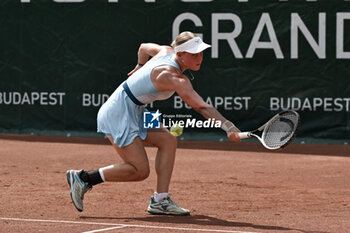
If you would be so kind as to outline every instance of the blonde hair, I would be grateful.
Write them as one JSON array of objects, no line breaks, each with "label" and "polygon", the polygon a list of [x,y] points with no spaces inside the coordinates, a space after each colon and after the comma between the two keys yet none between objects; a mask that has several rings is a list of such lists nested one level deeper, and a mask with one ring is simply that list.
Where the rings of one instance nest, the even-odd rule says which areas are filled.
[{"label": "blonde hair", "polygon": [[171,45],[174,49],[175,47],[180,45],[197,36],[193,33],[188,31],[183,31],[185,32],[180,33],[176,38],[171,44]]}]

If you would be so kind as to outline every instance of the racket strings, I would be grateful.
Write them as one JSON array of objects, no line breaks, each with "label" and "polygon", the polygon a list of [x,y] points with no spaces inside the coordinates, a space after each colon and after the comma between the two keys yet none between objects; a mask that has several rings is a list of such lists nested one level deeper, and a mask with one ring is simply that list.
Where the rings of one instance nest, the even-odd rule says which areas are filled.
[{"label": "racket strings", "polygon": [[263,136],[263,140],[266,145],[271,148],[279,148],[284,146],[293,139],[294,134],[297,129],[299,119],[299,115],[292,113],[294,112],[287,112],[283,114],[282,114],[268,125],[264,130]]}]

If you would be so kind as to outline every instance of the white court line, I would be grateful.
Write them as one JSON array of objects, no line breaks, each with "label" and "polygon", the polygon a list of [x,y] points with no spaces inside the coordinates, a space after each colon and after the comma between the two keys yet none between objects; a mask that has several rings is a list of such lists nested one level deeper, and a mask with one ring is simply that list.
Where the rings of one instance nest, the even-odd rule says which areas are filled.
[{"label": "white court line", "polygon": [[149,225],[142,225],[122,224],[110,223],[90,222],[73,221],[59,220],[54,220],[34,219],[30,219],[12,218],[8,218],[0,217],[0,220],[15,221],[37,222],[56,223],[62,223],[77,224],[98,225],[113,226],[126,227],[145,228],[160,229],[177,230],[190,231],[194,231],[199,232],[197,231],[206,232],[215,232],[236,233],[258,233],[256,232],[236,231],[225,230],[211,229],[188,228],[172,227],[155,226]]},{"label": "white court line", "polygon": [[118,229],[126,227],[127,226],[115,226],[117,227],[112,227],[101,229],[94,230],[90,231],[82,232],[83,233],[92,233],[106,231],[116,229]]}]

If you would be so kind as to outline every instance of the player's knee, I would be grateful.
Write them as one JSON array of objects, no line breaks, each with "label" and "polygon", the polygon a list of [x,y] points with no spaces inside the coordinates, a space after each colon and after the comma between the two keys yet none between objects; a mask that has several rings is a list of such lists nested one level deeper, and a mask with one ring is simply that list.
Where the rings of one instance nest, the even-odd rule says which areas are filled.
[{"label": "player's knee", "polygon": [[178,142],[177,137],[176,137],[172,135],[170,135],[169,138],[169,144],[174,148],[176,148],[178,144]]},{"label": "player's knee", "polygon": [[146,167],[146,166],[138,169],[137,170],[135,173],[135,178],[137,181],[141,181],[144,180],[149,177],[150,173],[150,170],[148,166]]},{"label": "player's knee", "polygon": [[167,149],[171,149],[172,150],[177,148],[178,142],[177,138],[169,133],[170,134],[167,134],[164,138],[164,140],[162,140],[162,147]]}]

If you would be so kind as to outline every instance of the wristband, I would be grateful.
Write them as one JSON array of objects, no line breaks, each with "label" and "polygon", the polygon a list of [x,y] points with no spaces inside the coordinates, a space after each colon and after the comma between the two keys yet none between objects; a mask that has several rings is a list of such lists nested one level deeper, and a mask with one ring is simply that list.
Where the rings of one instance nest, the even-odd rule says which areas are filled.
[{"label": "wristband", "polygon": [[230,129],[236,128],[234,124],[231,122],[227,120],[226,121],[222,123],[221,127],[224,131],[229,132],[232,130]]},{"label": "wristband", "polygon": [[142,67],[144,64],[138,63],[138,65]]}]

